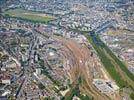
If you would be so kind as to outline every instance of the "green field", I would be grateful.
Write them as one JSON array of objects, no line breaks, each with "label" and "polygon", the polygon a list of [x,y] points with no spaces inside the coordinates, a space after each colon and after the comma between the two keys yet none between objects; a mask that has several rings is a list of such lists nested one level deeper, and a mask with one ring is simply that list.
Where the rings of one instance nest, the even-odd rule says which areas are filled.
[{"label": "green field", "polygon": [[20,9],[15,9],[13,10],[8,10],[3,13],[3,15],[7,17],[11,17],[20,19],[29,21],[38,22],[46,23],[50,21],[55,19],[55,17],[54,16],[50,16],[46,14],[36,12],[28,11]]},{"label": "green field", "polygon": [[[98,40],[102,43],[102,46],[97,46],[93,41],[92,37],[87,34],[86,35],[86,36],[89,41],[92,45],[96,51],[102,63],[108,72],[109,74],[116,82],[121,88],[128,86],[129,86],[133,88],[134,88],[133,85],[134,87],[134,78],[133,74],[129,72],[127,68],[123,63],[123,62],[120,61],[112,52],[99,38],[96,34],[96,36]],[[125,73],[122,73],[123,72]]]}]

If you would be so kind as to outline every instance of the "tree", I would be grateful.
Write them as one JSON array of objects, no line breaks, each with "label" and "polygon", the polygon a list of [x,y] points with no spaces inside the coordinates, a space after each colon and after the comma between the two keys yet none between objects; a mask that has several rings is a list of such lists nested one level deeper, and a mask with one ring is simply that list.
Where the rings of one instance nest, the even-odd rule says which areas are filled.
[{"label": "tree", "polygon": [[4,62],[9,59],[9,56],[8,55],[5,55],[1,56],[0,60],[3,62]]},{"label": "tree", "polygon": [[134,100],[134,93],[131,93],[130,96],[131,99]]}]

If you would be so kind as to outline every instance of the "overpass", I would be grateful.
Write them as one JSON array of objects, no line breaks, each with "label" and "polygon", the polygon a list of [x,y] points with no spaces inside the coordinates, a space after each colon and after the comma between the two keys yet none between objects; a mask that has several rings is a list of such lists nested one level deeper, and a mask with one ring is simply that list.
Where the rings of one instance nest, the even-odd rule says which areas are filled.
[{"label": "overpass", "polygon": [[115,22],[115,20],[109,20],[111,21],[107,21],[103,23],[95,29],[94,30],[95,33],[98,34],[104,32],[111,27],[112,27]]}]

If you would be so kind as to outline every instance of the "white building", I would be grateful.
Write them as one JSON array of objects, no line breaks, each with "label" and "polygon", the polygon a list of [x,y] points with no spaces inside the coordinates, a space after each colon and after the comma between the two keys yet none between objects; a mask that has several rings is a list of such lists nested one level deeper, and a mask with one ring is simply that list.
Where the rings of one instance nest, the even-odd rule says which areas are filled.
[{"label": "white building", "polygon": [[115,84],[116,83],[110,80],[96,79],[95,80],[94,78],[93,83],[96,87],[98,90],[99,90],[103,93],[107,94],[111,94],[119,90],[119,87]]},{"label": "white building", "polygon": [[41,74],[41,69],[39,68],[37,69],[36,70],[36,74],[39,75]]},{"label": "white building", "polygon": [[11,84],[11,80],[9,79],[2,79],[2,83],[5,84]]}]

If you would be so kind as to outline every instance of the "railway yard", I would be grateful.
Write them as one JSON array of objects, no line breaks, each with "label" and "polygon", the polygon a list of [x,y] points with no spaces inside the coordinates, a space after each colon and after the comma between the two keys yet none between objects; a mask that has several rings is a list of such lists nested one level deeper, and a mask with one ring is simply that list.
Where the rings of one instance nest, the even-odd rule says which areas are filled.
[{"label": "railway yard", "polygon": [[0,0],[0,100],[134,100],[134,49],[133,8],[134,1],[120,0],[57,0]]}]

